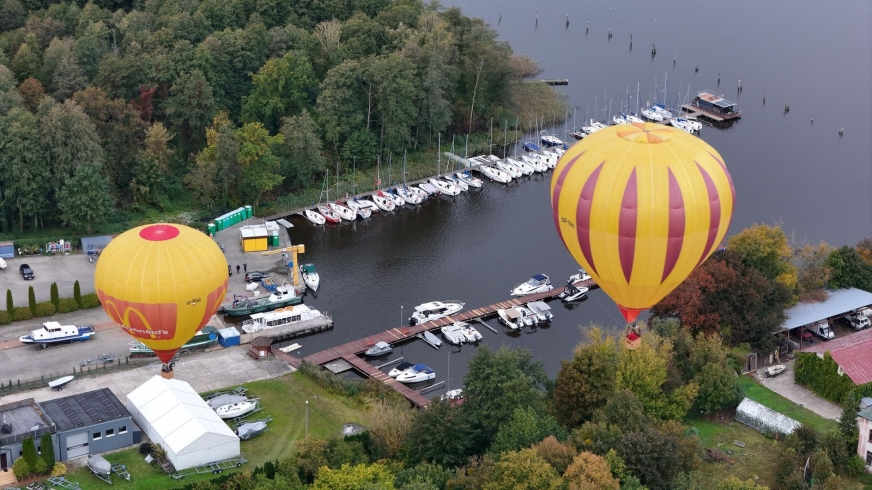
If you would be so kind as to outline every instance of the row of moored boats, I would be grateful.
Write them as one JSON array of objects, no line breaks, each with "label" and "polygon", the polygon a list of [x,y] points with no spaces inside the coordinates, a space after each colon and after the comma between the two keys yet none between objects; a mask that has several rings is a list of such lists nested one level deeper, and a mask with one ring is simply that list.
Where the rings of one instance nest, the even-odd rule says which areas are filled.
[{"label": "row of moored boats", "polygon": [[612,117],[610,121],[602,122],[590,119],[589,123],[574,131],[570,135],[579,140],[595,132],[606,128],[611,125],[620,125],[636,123],[653,122],[665,122],[690,134],[698,134],[702,128],[702,123],[696,120],[684,118],[679,115],[675,116],[670,110],[660,104],[655,104],[640,110],[639,115],[630,112],[626,113],[622,112]]}]

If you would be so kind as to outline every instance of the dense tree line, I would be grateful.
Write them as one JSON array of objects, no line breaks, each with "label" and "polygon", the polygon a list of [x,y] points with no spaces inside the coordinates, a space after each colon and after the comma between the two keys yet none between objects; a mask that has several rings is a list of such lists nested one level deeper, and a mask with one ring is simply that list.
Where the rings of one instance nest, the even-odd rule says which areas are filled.
[{"label": "dense tree line", "polygon": [[90,1],[0,0],[0,167],[0,223],[5,231],[64,224],[85,231],[105,220],[114,208],[144,210],[163,207],[191,193],[205,206],[229,207],[309,186],[339,159],[346,166],[354,158],[362,169],[375,164],[377,155],[434,145],[440,134],[473,132],[486,129],[491,117],[516,121],[522,84],[513,83],[536,73],[535,63],[515,55],[482,20],[466,18],[459,10],[417,0],[314,0],[301,2],[200,0]]}]

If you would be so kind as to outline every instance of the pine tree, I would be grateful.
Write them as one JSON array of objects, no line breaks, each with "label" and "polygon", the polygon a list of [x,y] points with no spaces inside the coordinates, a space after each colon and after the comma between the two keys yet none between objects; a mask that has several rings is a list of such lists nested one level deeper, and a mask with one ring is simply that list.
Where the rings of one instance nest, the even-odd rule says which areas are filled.
[{"label": "pine tree", "polygon": [[49,472],[53,469],[55,462],[53,443],[50,433],[46,433],[42,435],[40,444],[41,450],[41,457],[45,462]]},{"label": "pine tree", "polygon": [[35,445],[32,437],[27,437],[23,442],[22,455],[23,459],[27,462],[30,468],[34,468],[36,464],[38,457]]},{"label": "pine tree", "polygon": [[33,316],[36,316],[36,304],[35,293],[33,287],[34,286],[29,286],[28,296],[29,306],[30,309]]},{"label": "pine tree", "polygon": [[59,301],[59,296],[58,287],[56,282],[52,282],[50,290],[50,300],[54,305],[56,310],[58,309]]},{"label": "pine tree", "polygon": [[74,284],[73,295],[74,295],[74,299],[76,302],[79,308],[82,308],[82,298],[79,283],[77,279]]},{"label": "pine tree", "polygon": [[6,305],[7,313],[12,317],[14,309],[14,304],[11,290],[7,288],[6,301]]},{"label": "pine tree", "polygon": [[853,452],[856,448],[859,435],[859,430],[856,422],[859,403],[860,402],[856,393],[853,389],[846,397],[842,405],[842,411],[838,425],[838,430],[849,451]]}]

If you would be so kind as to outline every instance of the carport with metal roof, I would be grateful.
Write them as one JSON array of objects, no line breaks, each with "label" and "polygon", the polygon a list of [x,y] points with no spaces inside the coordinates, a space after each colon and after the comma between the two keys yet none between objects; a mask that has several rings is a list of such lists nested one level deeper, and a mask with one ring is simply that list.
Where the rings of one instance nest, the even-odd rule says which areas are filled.
[{"label": "carport with metal roof", "polygon": [[854,288],[828,291],[828,298],[821,302],[801,304],[785,310],[786,319],[778,332],[788,332],[810,326],[823,320],[832,321],[861,308],[872,306],[872,293]]}]

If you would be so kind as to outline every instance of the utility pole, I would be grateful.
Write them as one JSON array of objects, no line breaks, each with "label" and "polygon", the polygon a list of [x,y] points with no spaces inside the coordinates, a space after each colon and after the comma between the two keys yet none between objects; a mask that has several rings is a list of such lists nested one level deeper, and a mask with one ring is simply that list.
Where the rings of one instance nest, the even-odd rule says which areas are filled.
[{"label": "utility pole", "polygon": [[305,430],[305,439],[308,439],[308,435],[309,417],[309,402],[310,401],[306,400],[306,409]]}]

